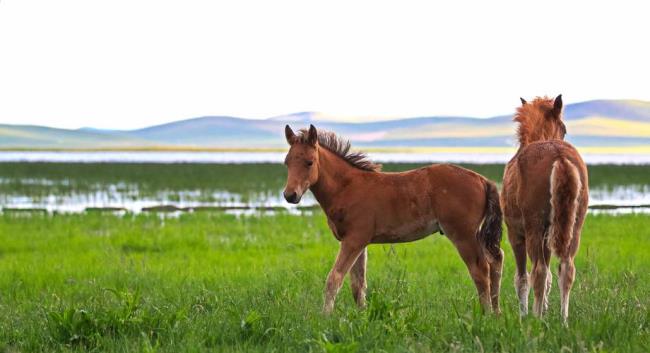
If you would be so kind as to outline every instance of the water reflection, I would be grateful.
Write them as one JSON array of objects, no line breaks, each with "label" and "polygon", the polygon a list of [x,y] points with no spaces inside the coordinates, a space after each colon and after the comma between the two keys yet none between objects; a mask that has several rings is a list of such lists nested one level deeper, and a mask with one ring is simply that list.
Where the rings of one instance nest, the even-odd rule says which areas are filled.
[{"label": "water reflection", "polygon": [[589,193],[590,195],[590,206],[595,205],[612,205],[619,206],[642,205],[650,205],[650,185],[636,185],[622,186],[618,185],[616,186],[608,186],[600,188],[591,189]]},{"label": "water reflection", "polygon": [[[311,193],[305,194],[299,206],[285,202],[281,190],[271,190],[254,192],[244,195],[224,190],[161,190],[157,192],[141,192],[137,184],[122,183],[93,185],[88,191],[73,191],[68,180],[29,179],[0,179],[0,184],[18,183],[28,188],[11,189],[0,196],[0,205],[4,212],[27,210],[39,210],[50,212],[77,213],[87,211],[103,211],[140,213],[148,211],[169,212],[193,212],[215,210],[238,214],[266,214],[271,215],[279,211],[295,213],[310,211],[319,206]],[[629,185],[625,186],[607,186],[590,190],[590,212],[617,214],[638,212],[650,213],[650,185]],[[48,186],[42,193],[29,191],[29,187]],[[64,192],[53,192],[57,186],[68,186]]]}]

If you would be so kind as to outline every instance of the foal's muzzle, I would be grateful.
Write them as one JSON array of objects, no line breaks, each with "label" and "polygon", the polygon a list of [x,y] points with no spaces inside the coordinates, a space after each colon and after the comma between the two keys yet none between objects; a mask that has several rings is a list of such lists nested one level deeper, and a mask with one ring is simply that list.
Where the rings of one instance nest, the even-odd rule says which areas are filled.
[{"label": "foal's muzzle", "polygon": [[289,191],[285,190],[283,193],[285,200],[290,203],[295,204],[299,203],[300,200],[302,195],[299,195],[297,192],[293,191]]}]

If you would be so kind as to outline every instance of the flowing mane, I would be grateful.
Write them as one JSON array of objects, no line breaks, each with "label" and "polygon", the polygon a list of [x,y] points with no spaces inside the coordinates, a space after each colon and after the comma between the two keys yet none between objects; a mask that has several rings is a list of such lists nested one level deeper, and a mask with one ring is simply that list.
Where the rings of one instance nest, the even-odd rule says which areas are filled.
[{"label": "flowing mane", "polygon": [[537,97],[531,102],[527,102],[522,99],[522,106],[518,107],[513,120],[519,123],[517,130],[517,136],[521,146],[537,141],[556,139],[563,139],[565,131],[564,125],[561,121],[561,113],[562,105],[561,96],[555,99],[546,96],[544,97]]},{"label": "flowing mane", "polygon": [[[370,160],[366,153],[359,151],[350,151],[351,145],[349,141],[340,137],[332,132],[319,129],[318,132],[318,144],[322,147],[342,158],[351,165],[359,169],[367,171],[378,172],[381,170],[382,165],[374,163]],[[296,136],[296,142],[307,143],[309,129],[301,129]]]}]

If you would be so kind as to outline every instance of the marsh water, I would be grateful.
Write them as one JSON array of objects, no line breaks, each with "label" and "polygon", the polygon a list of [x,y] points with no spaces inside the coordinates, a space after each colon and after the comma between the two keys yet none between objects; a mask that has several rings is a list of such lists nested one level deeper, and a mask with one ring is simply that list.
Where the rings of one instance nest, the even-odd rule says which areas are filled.
[{"label": "marsh water", "polygon": [[[299,206],[289,204],[281,197],[286,175],[285,167],[280,164],[259,162],[253,163],[143,163],[133,159],[126,162],[56,162],[0,162],[0,206],[3,212],[73,212],[102,211],[139,213],[144,211],[191,212],[206,210],[221,211],[240,214],[257,212],[269,214],[280,211],[300,212],[318,207],[310,192],[305,195]],[[590,212],[623,213],[639,212],[650,213],[650,165],[590,165]],[[463,164],[467,168],[472,169],[499,183],[503,171],[503,164]],[[419,167],[423,163],[389,163],[384,165],[384,170],[391,171],[407,170]]]},{"label": "marsh water", "polygon": [[[265,192],[249,193],[245,196],[225,190],[160,190],[157,194],[141,193],[137,185],[121,184],[111,184],[107,185],[97,185],[94,190],[56,194],[57,193],[34,195],[20,192],[0,195],[0,203],[4,211],[41,210],[48,212],[116,211],[125,211],[137,213],[144,211],[182,211],[221,210],[233,213],[243,213],[248,210],[271,211],[285,210],[292,212],[310,209],[318,205],[310,192],[304,196],[299,206],[290,204],[283,199],[281,190],[269,190]],[[610,213],[626,213],[637,212],[650,213],[650,185],[628,185],[609,188],[598,188],[590,190],[590,205],[592,211]],[[57,185],[53,180],[42,179],[40,180],[24,180],[29,185]],[[0,183],[14,183],[5,179],[0,179]]]}]

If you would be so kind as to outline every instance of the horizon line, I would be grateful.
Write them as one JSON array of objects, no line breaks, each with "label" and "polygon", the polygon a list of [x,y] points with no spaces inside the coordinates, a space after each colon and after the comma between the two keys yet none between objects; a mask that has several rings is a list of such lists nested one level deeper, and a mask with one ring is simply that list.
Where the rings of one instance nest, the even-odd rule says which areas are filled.
[{"label": "horizon line", "polygon": [[[260,121],[279,120],[284,117],[288,117],[305,114],[329,116],[333,119],[317,119],[308,121],[331,123],[358,124],[385,122],[399,120],[409,120],[431,118],[445,118],[485,120],[514,115],[514,111],[510,113],[481,117],[475,116],[451,115],[446,114],[436,115],[402,116],[389,116],[357,114],[334,114],[313,110],[304,110],[290,113],[265,117],[254,118],[248,117],[241,117],[227,114],[221,115],[222,114],[210,115],[210,114],[178,119],[130,129],[112,128],[97,128],[90,126],[83,126],[75,128],[70,128],[47,125],[30,124],[10,123],[0,122],[0,126],[31,127],[47,128],[51,129],[71,131],[87,130],[121,132],[129,132],[187,121],[209,118],[224,118],[253,121]],[[642,99],[593,99],[565,104],[565,107],[574,105],[600,101],[623,102],[635,102],[639,103],[650,104],[650,102]],[[360,118],[365,117],[382,117],[374,120],[362,120],[336,119],[343,116]]]}]

